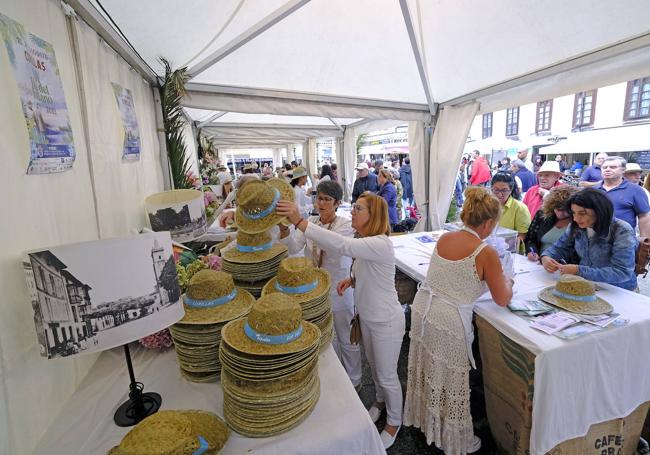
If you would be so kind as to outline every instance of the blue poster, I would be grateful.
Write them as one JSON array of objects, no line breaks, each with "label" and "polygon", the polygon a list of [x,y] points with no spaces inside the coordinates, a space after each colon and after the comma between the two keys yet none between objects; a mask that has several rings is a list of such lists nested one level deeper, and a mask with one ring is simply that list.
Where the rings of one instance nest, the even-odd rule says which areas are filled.
[{"label": "blue poster", "polygon": [[30,141],[30,160],[27,171],[28,174],[43,174],[67,171],[72,168],[75,158],[75,152],[71,127],[61,80],[53,46],[35,35],[26,32],[23,26],[0,13],[0,33],[5,43],[8,55],[20,93],[21,103]]},{"label": "blue poster", "polygon": [[139,160],[140,154],[140,140],[137,120],[131,91],[115,83],[112,83],[113,89],[121,116],[124,129],[123,159],[127,161],[135,161]]}]

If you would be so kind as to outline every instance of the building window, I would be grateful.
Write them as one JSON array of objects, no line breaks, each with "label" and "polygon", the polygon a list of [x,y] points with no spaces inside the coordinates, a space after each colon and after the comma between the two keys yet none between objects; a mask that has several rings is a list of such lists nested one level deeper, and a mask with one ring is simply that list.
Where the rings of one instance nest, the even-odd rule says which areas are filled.
[{"label": "building window", "polygon": [[513,136],[518,134],[519,107],[514,108],[508,108],[506,115],[506,136]]},{"label": "building window", "polygon": [[482,121],[482,138],[484,139],[492,136],[492,127],[493,113],[489,113],[487,114],[483,114]]},{"label": "building window", "polygon": [[575,93],[573,127],[575,129],[579,129],[592,126],[594,122],[597,90],[592,90],[588,91]]},{"label": "building window", "polygon": [[624,121],[633,120],[646,118],[650,118],[650,77],[645,78],[628,81],[624,114]]},{"label": "building window", "polygon": [[551,123],[552,111],[553,100],[545,100],[547,101],[538,102],[537,105],[536,128],[535,129],[537,133],[550,131],[551,127]]}]

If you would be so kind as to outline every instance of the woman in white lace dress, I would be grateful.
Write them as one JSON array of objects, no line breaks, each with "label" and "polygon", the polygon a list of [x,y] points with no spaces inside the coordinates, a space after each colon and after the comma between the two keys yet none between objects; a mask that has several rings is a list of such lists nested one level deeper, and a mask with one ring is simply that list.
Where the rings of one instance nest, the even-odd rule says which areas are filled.
[{"label": "woman in white lace dress", "polygon": [[472,314],[474,302],[488,287],[497,305],[506,306],[512,297],[512,279],[505,277],[496,251],[484,242],[498,223],[500,212],[500,202],[483,187],[468,188],[461,216],[464,226],[462,230],[441,236],[432,255],[427,277],[420,287],[412,306],[411,340],[408,367],[408,381],[403,424],[419,427],[425,433],[428,445],[432,443],[450,455],[476,452],[480,447],[480,439],[474,435],[470,408],[469,369],[475,366],[471,348],[473,339]]}]

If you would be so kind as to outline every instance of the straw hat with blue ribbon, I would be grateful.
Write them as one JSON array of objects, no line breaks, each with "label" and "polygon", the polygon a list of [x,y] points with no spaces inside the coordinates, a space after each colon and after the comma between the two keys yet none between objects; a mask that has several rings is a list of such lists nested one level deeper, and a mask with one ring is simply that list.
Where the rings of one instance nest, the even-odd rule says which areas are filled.
[{"label": "straw hat with blue ribbon", "polygon": [[182,455],[199,454],[206,455],[218,453],[224,446],[229,436],[229,430],[224,421],[211,412],[188,410],[181,411],[171,410],[162,410],[144,419],[129,431],[119,444],[108,452],[109,455],[148,455],[154,453],[158,455]]},{"label": "straw hat with blue ribbon", "polygon": [[543,301],[563,309],[572,313],[591,315],[596,315],[610,313],[613,309],[612,305],[595,294],[596,290],[595,284],[579,276],[573,275],[562,275],[555,286],[546,288],[540,292],[539,297]]},{"label": "straw hat with blue ribbon", "polygon": [[282,293],[288,296],[296,302],[301,304],[309,302],[320,301],[329,295],[331,285],[331,281],[329,273],[322,269],[315,267],[311,259],[303,257],[285,258],[280,264],[278,271],[277,276],[269,281],[264,287],[262,293],[263,296],[273,293]]},{"label": "straw hat with blue ribbon", "polygon": [[240,230],[237,233],[237,238],[233,245],[226,250],[222,252],[223,260],[232,263],[245,264],[258,263],[271,260],[287,252],[287,246],[280,243],[273,243],[272,238],[268,230],[258,233],[251,234]]},{"label": "straw hat with blue ribbon", "polygon": [[272,178],[266,181],[258,180],[253,180],[245,184],[238,192],[236,198],[237,208],[235,216],[235,221],[238,229],[251,234],[263,232],[267,230],[273,226],[282,222],[286,222],[286,218],[276,214],[276,207],[279,200],[285,200],[294,201],[295,198],[293,189],[284,179]]}]

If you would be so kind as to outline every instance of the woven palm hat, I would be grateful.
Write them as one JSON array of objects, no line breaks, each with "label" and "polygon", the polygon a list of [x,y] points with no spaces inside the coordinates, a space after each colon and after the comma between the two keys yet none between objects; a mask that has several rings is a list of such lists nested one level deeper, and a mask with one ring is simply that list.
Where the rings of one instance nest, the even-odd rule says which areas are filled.
[{"label": "woven palm hat", "polygon": [[152,454],[163,455],[190,455],[197,453],[214,455],[218,453],[224,446],[229,436],[229,431],[224,421],[213,413],[202,411],[183,411],[167,410],[158,412],[144,419],[128,432],[119,445],[107,452],[111,455],[148,455]]},{"label": "woven palm hat", "polygon": [[240,288],[235,287],[232,276],[224,272],[219,272],[209,269],[203,269],[193,275],[188,284],[187,293],[183,295],[185,311],[185,317],[178,323],[185,324],[211,324],[229,321],[244,315],[249,311],[255,300],[250,293]]},{"label": "woven palm hat", "polygon": [[580,314],[595,315],[610,313],[613,309],[612,305],[603,299],[595,295],[596,288],[595,284],[581,277],[573,275],[562,275],[555,286],[546,288],[539,293],[539,298],[544,301],[567,311]]},{"label": "woven palm hat", "polygon": [[229,322],[222,330],[222,341],[237,351],[254,355],[273,355],[295,353],[309,348],[320,339],[321,333],[317,326],[302,319],[302,311],[299,305],[281,293],[265,296],[256,301],[246,319],[241,319]]},{"label": "woven palm hat", "polygon": [[271,236],[268,230],[261,232],[252,234],[239,230],[237,233],[237,239],[233,247],[225,251],[221,256],[228,262],[248,264],[267,261],[278,256],[287,251],[287,246],[280,243],[273,244]]},{"label": "woven palm hat", "polygon": [[255,180],[248,182],[241,188],[238,191],[236,200],[237,204],[235,219],[238,229],[251,234],[263,232],[275,225],[286,221],[286,217],[281,217],[277,215],[275,210],[278,200],[285,200],[294,201],[294,192],[291,186],[283,179],[272,178],[266,181],[260,180]]},{"label": "woven palm hat", "polygon": [[307,170],[303,167],[299,166],[293,169],[292,180],[294,180],[304,176],[307,176],[308,174]]},{"label": "woven palm hat", "polygon": [[325,299],[329,293],[331,285],[331,280],[328,272],[320,268],[316,268],[310,259],[303,257],[285,258],[280,264],[277,276],[269,281],[264,287],[262,291],[263,296],[274,293],[282,293],[287,295],[296,302],[303,303],[316,300],[320,301]]}]

